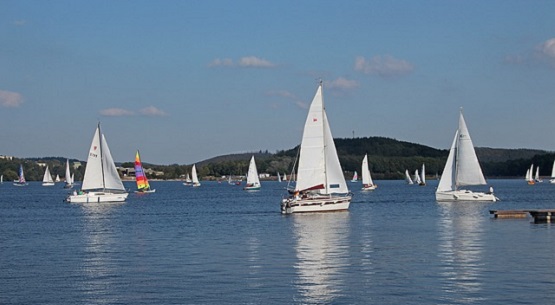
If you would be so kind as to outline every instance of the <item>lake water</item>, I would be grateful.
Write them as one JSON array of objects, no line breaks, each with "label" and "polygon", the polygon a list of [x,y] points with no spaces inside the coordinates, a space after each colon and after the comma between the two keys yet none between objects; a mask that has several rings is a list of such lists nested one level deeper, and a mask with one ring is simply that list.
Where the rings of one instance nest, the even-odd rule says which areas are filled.
[{"label": "lake water", "polygon": [[[285,183],[263,182],[261,191],[248,192],[226,183],[204,182],[200,188],[187,187],[178,182],[151,182],[157,193],[145,195],[130,194],[127,202],[118,204],[70,204],[63,202],[66,193],[61,184],[54,187],[43,187],[37,182],[22,188],[6,183],[0,185],[0,304],[553,304],[555,300],[555,227],[550,224],[534,224],[532,219],[492,219],[489,209],[516,209],[555,208],[555,185],[546,182],[530,187],[521,180],[490,180],[501,201],[496,203],[436,203],[434,195],[437,180],[424,187],[406,185],[401,181],[378,181],[378,190],[362,194],[360,184],[348,183],[355,194],[349,212],[295,215],[280,215],[279,205]],[[133,189],[134,184],[126,182],[126,186]]]}]

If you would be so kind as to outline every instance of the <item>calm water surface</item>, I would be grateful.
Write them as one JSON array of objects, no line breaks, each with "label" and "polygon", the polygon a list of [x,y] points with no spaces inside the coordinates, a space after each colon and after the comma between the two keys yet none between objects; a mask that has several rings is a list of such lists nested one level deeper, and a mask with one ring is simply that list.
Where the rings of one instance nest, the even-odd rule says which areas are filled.
[{"label": "calm water surface", "polygon": [[151,182],[158,192],[146,195],[130,194],[127,202],[118,204],[70,204],[62,202],[66,194],[61,185],[43,188],[38,182],[23,188],[6,183],[0,185],[0,304],[553,304],[555,297],[555,228],[549,224],[534,224],[532,219],[508,220],[491,219],[489,209],[555,208],[555,186],[546,182],[531,187],[519,180],[490,180],[501,201],[496,203],[436,203],[434,194],[437,181],[430,181],[427,187],[409,186],[400,181],[378,181],[378,190],[368,193],[359,192],[360,184],[348,183],[355,195],[349,212],[283,216],[279,212],[279,203],[285,184],[262,182],[262,191],[246,192],[236,186],[206,182],[199,188],[184,187],[180,182]]}]

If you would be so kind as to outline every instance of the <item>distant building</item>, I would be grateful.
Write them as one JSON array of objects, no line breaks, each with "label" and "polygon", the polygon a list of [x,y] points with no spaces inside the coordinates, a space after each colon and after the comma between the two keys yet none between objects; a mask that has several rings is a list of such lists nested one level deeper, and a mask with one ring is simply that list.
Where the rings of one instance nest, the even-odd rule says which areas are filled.
[{"label": "distant building", "polygon": [[73,163],[73,169],[75,170],[82,166],[81,162],[77,161],[76,161],[74,162]]},{"label": "distant building", "polygon": [[0,155],[0,159],[11,160],[15,157],[12,156]]},{"label": "distant building", "polygon": [[268,173],[260,173],[259,176],[260,180],[261,179],[269,178],[270,176],[270,174]]},{"label": "distant building", "polygon": [[48,165],[46,163],[42,162],[37,162],[36,164],[41,167],[45,167]]}]

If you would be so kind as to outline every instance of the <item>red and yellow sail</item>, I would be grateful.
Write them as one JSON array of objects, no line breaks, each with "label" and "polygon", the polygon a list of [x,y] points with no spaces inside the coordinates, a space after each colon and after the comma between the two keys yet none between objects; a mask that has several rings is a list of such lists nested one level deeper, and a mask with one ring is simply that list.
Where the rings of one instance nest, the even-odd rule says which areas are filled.
[{"label": "red and yellow sail", "polygon": [[139,191],[145,191],[150,189],[150,187],[147,179],[142,166],[140,158],[139,151],[137,151],[135,159],[135,165],[134,163],[135,171],[135,175],[136,179],[137,187]]}]

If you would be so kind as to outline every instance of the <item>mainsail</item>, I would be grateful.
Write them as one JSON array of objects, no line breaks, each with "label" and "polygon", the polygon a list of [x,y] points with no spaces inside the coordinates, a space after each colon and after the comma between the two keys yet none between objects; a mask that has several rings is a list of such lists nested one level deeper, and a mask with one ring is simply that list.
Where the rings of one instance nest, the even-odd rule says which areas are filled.
[{"label": "mainsail", "polygon": [[137,150],[134,164],[137,189],[140,191],[148,190],[151,188],[150,187],[141,162],[139,151]]}]

